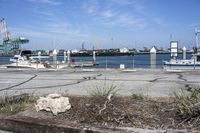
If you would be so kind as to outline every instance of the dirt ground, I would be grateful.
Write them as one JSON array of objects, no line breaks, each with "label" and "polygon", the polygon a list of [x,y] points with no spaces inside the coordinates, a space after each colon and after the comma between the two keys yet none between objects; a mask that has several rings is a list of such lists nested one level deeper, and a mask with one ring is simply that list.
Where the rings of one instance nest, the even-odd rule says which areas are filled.
[{"label": "dirt ground", "polygon": [[[172,99],[158,98],[153,99],[148,97],[142,98],[124,97],[114,96],[110,101],[105,97],[88,97],[70,96],[70,101],[72,108],[68,111],[64,113],[61,113],[56,116],[49,112],[42,111],[38,112],[41,117],[47,117],[55,121],[63,121],[72,123],[75,125],[101,127],[132,127],[139,128],[162,129],[166,129],[170,128],[177,129],[185,129],[200,130],[199,120],[195,119],[186,120],[181,118],[178,114]],[[30,112],[27,114],[31,117],[32,113],[29,113],[34,109],[34,105],[32,105],[24,112]],[[36,113],[33,115],[38,115]]]}]

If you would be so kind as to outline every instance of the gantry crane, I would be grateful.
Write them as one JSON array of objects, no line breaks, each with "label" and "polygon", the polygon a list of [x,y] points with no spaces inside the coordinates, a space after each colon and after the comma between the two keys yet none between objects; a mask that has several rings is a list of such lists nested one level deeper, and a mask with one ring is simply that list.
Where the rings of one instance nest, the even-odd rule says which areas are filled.
[{"label": "gantry crane", "polygon": [[0,29],[2,37],[2,41],[3,41],[1,45],[0,43],[0,53],[3,54],[13,54],[20,49],[21,45],[22,44],[27,43],[30,41],[24,37],[11,38],[11,36],[7,28],[7,26],[4,18],[0,20]]}]

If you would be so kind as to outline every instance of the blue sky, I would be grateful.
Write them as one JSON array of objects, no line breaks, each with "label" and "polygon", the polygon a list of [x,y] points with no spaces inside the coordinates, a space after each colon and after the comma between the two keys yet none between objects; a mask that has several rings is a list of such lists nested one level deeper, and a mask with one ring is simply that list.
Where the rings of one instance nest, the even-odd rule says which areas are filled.
[{"label": "blue sky", "polygon": [[23,36],[29,38],[30,43],[23,46],[24,48],[37,49],[55,49],[53,48],[62,49],[60,48],[69,49],[80,48],[82,43],[84,42],[87,49],[98,48],[122,48],[120,47],[137,48],[150,47],[154,45],[161,47],[168,48],[171,34],[173,40],[180,40],[180,47],[185,46],[188,48],[192,48],[195,44],[194,29],[200,27],[200,0],[0,0],[0,18],[6,18],[7,25],[12,37]]}]

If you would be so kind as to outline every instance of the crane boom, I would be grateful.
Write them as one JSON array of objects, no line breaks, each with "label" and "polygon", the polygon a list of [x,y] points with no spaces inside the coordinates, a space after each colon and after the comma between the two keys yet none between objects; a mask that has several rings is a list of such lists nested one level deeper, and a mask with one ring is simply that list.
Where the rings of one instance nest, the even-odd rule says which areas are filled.
[{"label": "crane boom", "polygon": [[0,19],[0,29],[3,43],[1,44],[0,45],[0,54],[13,54],[20,49],[20,45],[26,43],[30,42],[29,41],[27,38],[23,37],[11,38],[10,34],[7,27],[5,19],[3,18],[4,19]]},{"label": "crane boom", "polygon": [[0,19],[0,28],[2,36],[2,40],[4,41],[8,41],[10,38],[10,37],[7,27],[4,17],[1,21]]}]

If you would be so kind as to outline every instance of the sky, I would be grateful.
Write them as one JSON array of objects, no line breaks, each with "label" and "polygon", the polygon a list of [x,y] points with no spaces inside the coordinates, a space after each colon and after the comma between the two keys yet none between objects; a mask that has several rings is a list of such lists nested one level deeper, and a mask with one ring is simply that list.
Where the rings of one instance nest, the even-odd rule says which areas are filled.
[{"label": "sky", "polygon": [[184,46],[189,49],[196,45],[194,31],[195,28],[200,28],[200,0],[0,0],[0,19],[5,18],[9,32],[13,38],[20,36],[27,37],[30,41],[29,43],[22,46],[23,48],[36,49],[44,49],[48,50],[53,49],[80,49],[83,43],[86,49],[115,48],[124,48],[122,47],[142,49],[144,47],[150,47],[154,46],[168,48],[169,46],[170,40],[174,40],[179,41],[179,46],[180,48]]}]

